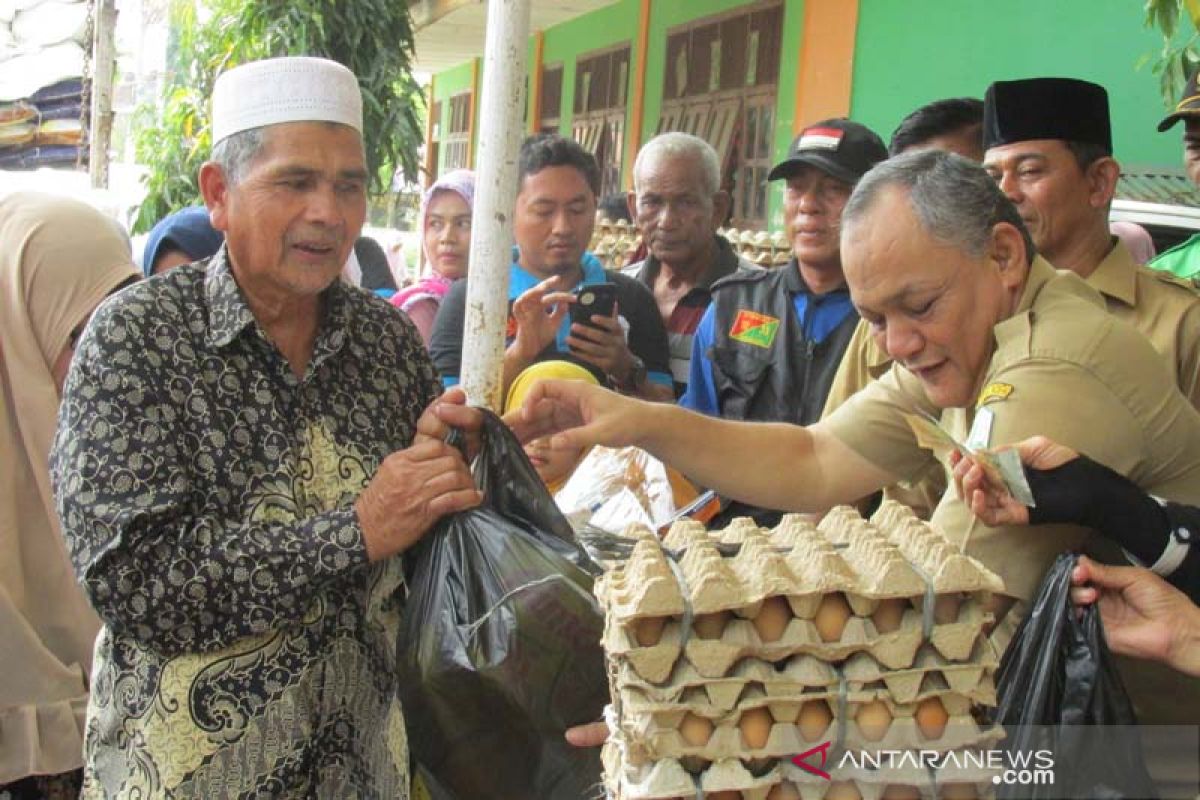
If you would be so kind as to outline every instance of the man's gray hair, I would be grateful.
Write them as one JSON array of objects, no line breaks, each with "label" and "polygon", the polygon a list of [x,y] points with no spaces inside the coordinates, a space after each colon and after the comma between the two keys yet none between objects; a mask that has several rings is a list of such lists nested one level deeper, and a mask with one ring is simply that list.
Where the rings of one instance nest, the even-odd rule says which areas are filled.
[{"label": "man's gray hair", "polygon": [[920,150],[893,157],[876,165],[860,180],[842,212],[842,233],[866,216],[881,192],[888,187],[897,186],[907,191],[912,208],[927,232],[937,240],[956,247],[976,258],[984,255],[994,226],[1002,222],[1009,223],[1020,231],[1025,244],[1027,262],[1032,263],[1035,252],[1032,239],[1014,204],[1003,194],[996,182],[980,165],[956,154],[937,150]]},{"label": "man's gray hair", "polygon": [[659,157],[691,157],[700,165],[704,191],[709,198],[720,190],[720,167],[718,155],[713,147],[703,139],[687,133],[679,132],[667,132],[654,137],[641,148],[636,156],[633,173],[635,192],[638,188],[638,177],[644,165]]},{"label": "man's gray hair", "polygon": [[263,128],[259,127],[245,130],[229,135],[216,144],[212,149],[211,160],[220,165],[230,186],[236,186],[245,174],[249,166],[258,155],[263,142]]}]

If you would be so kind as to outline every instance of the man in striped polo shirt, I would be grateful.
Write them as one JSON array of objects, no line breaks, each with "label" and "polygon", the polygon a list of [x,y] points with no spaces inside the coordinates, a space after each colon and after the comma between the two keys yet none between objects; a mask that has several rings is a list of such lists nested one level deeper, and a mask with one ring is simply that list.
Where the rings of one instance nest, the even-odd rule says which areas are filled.
[{"label": "man in striped polo shirt", "polygon": [[705,141],[687,133],[669,132],[651,139],[638,153],[634,167],[634,190],[628,194],[629,211],[649,252],[646,258],[625,268],[622,272],[641,281],[651,290],[669,335],[670,365],[677,399],[687,388],[693,335],[710,302],[711,283],[740,269],[759,269],[741,256],[716,231],[728,213],[730,198],[720,187],[718,153]]}]

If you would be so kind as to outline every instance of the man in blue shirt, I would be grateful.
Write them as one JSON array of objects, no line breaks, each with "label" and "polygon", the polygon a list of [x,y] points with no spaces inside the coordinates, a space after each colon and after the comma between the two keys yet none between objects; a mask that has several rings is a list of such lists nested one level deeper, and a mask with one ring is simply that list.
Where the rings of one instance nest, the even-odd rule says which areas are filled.
[{"label": "man in blue shirt", "polygon": [[[504,363],[504,390],[532,362],[563,358],[580,364],[593,372],[601,383],[649,400],[673,399],[666,332],[652,295],[639,281],[606,269],[585,249],[592,235],[600,176],[594,158],[575,141],[554,135],[541,135],[528,138],[522,146],[519,167],[519,188],[514,219],[516,245],[510,273],[510,306]],[[439,310],[430,341],[430,352],[446,386],[456,385],[460,374],[466,281],[459,281],[449,290]],[[615,285],[616,303],[611,316],[593,315],[589,324],[570,321],[569,310],[575,288],[604,283]]]}]

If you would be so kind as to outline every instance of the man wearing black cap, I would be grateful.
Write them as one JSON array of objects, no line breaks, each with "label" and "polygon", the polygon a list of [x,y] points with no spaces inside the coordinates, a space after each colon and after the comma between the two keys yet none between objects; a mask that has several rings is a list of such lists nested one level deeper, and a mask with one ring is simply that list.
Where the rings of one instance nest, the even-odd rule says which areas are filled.
[{"label": "man wearing black cap", "polygon": [[[1196,71],[1188,80],[1183,96],[1172,113],[1166,116],[1157,126],[1158,132],[1166,132],[1182,119],[1185,126],[1183,138],[1185,167],[1192,182],[1200,186],[1200,71]],[[1200,233],[1162,253],[1148,264],[1151,268],[1171,273],[1181,278],[1194,280],[1200,277]]]},{"label": "man wearing black cap", "polygon": [[[840,252],[841,211],[856,183],[872,166],[888,157],[882,139],[863,125],[844,119],[829,119],[808,127],[795,138],[785,159],[771,169],[768,180],[785,180],[784,209],[786,232],[792,244],[793,258],[784,268],[768,271],[741,271],[712,284],[712,302],[695,333],[688,388],[679,404],[707,414],[735,419],[809,424],[819,419],[831,381],[858,320],[843,276]],[[778,517],[772,512],[757,517],[767,525]]]},{"label": "man wearing black cap", "polygon": [[1061,77],[994,82],[986,92],[984,120],[985,167],[1016,207],[1034,239],[1036,250],[1056,267],[1073,271],[1103,295],[1108,311],[1140,331],[1163,356],[1180,390],[1195,406],[1200,407],[1200,299],[1188,284],[1164,273],[1139,267],[1125,245],[1110,234],[1107,217],[1121,167],[1113,158],[1107,94],[1103,87],[1084,81]]}]

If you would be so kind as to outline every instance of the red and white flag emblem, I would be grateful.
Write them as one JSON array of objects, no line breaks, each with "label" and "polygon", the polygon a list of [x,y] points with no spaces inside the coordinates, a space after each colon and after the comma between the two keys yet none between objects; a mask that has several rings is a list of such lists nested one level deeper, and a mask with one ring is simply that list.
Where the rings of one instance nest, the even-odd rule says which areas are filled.
[{"label": "red and white flag emblem", "polygon": [[844,134],[842,130],[836,128],[822,127],[813,127],[803,131],[795,150],[814,149],[823,149],[836,150]]}]

